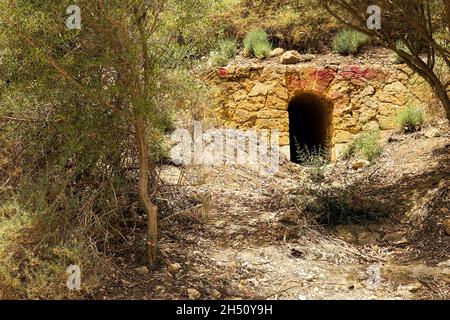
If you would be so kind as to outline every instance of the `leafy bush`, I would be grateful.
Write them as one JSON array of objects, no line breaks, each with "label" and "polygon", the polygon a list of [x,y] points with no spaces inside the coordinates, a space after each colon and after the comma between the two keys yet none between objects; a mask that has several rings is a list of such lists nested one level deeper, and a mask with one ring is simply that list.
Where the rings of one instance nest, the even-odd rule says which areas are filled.
[{"label": "leafy bush", "polygon": [[[89,251],[73,232],[72,237],[67,231],[71,224],[63,214],[56,215],[46,211],[33,211],[25,209],[15,201],[11,201],[2,205],[0,209],[0,261],[0,298],[7,299],[52,299],[75,298],[95,287],[98,280],[98,273],[93,267],[93,257],[89,256]],[[82,271],[82,292],[69,292],[66,283],[69,275],[65,272],[71,264],[79,266]]]},{"label": "leafy bush", "polygon": [[361,155],[368,159],[367,160],[371,162],[377,157],[381,154],[382,149],[380,141],[380,135],[379,131],[374,131],[370,132],[364,133],[361,134],[347,146],[343,153],[343,158],[348,159],[356,155]]},{"label": "leafy bush", "polygon": [[269,54],[272,49],[272,45],[269,41],[267,34],[263,29],[252,29],[247,35],[244,40],[244,49],[247,54],[260,58],[266,58]]},{"label": "leafy bush", "polygon": [[422,126],[424,122],[424,113],[422,109],[416,106],[407,106],[398,116],[397,121],[401,131],[405,133],[412,133],[418,131],[420,131]]},{"label": "leafy bush", "polygon": [[318,223],[333,226],[341,224],[365,224],[378,221],[382,218],[386,217],[389,213],[389,209],[387,205],[378,201],[374,197],[368,196],[361,190],[356,191],[352,188],[339,189],[331,188],[330,189],[320,190],[317,199],[312,203],[307,206],[307,210],[314,212]]},{"label": "leafy bush", "polygon": [[215,51],[211,53],[211,57],[212,61],[215,66],[223,66],[227,65],[229,61],[235,57],[237,53],[237,44],[235,40],[231,39],[222,39],[218,41],[217,47]]},{"label": "leafy bush", "polygon": [[368,37],[360,32],[352,30],[342,30],[337,33],[333,41],[333,50],[341,55],[356,54],[366,45],[368,41]]}]

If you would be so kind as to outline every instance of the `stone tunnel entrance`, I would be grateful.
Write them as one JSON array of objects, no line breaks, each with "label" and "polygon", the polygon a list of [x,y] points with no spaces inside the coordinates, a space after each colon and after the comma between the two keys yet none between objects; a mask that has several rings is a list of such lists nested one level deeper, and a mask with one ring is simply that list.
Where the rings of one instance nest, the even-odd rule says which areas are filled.
[{"label": "stone tunnel entrance", "polygon": [[323,149],[325,152],[330,153],[332,129],[332,105],[324,99],[312,93],[304,93],[293,97],[288,106],[289,120],[290,149],[291,161],[295,163],[299,163],[303,162],[299,159],[299,155],[304,149],[309,151]]}]

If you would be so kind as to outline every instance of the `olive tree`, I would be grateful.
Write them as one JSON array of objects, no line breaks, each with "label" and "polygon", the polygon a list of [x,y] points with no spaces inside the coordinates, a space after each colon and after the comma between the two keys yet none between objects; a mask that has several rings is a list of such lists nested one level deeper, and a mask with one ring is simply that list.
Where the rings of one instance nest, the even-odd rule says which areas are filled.
[{"label": "olive tree", "polygon": [[[0,64],[0,87],[2,109],[16,110],[20,114],[39,119],[19,119],[31,125],[33,120],[42,122],[37,135],[46,130],[47,136],[33,137],[31,144],[54,143],[43,152],[46,163],[53,154],[59,159],[49,164],[54,165],[59,164],[67,172],[77,171],[76,177],[82,177],[94,167],[111,171],[130,162],[136,162],[137,189],[142,207],[148,217],[148,261],[150,265],[156,261],[157,227],[157,206],[153,203],[151,193],[158,186],[155,163],[158,153],[158,146],[170,112],[170,103],[179,93],[174,91],[174,78],[170,75],[196,54],[196,50],[191,43],[199,43],[190,27],[202,19],[210,8],[210,0],[94,0],[69,1],[65,0],[5,0],[0,5],[1,23],[0,40],[0,52],[2,60]],[[3,120],[13,121],[17,118],[3,112],[0,116]]]},{"label": "olive tree", "polygon": [[[449,48],[450,40],[449,36],[450,28],[450,2],[446,0],[350,0],[321,0],[322,4],[329,13],[341,22],[350,27],[377,39],[386,47],[392,50],[413,70],[426,80],[431,86],[444,107],[448,119],[450,122],[450,100],[448,94],[450,86],[450,52]],[[379,6],[381,15],[381,28],[369,28],[367,22],[369,15],[375,13],[367,9],[374,5]]]}]

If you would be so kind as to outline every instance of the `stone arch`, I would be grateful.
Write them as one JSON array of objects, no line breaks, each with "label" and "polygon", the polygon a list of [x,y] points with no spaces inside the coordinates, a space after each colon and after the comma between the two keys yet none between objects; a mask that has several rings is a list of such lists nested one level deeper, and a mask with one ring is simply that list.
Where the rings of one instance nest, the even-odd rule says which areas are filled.
[{"label": "stone arch", "polygon": [[333,104],[323,97],[313,92],[304,92],[296,95],[291,99],[288,106],[289,122],[290,149],[291,161],[295,163],[299,163],[298,156],[299,151],[306,148],[310,150],[314,148],[323,148],[329,152],[331,157],[333,129],[332,131]]}]

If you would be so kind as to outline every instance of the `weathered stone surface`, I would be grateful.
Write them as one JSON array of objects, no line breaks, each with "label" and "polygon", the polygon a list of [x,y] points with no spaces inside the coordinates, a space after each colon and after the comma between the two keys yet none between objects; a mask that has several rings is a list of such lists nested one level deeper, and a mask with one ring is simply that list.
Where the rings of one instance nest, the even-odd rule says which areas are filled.
[{"label": "weathered stone surface", "polygon": [[189,300],[196,300],[200,298],[201,296],[201,295],[198,290],[191,288],[186,290],[188,291],[187,292]]},{"label": "weathered stone surface", "polygon": [[248,96],[250,97],[259,96],[266,96],[268,92],[268,90],[267,86],[259,82],[255,84],[255,85],[252,89]]},{"label": "weathered stone surface", "polygon": [[450,236],[450,218],[448,218],[444,220],[442,224],[444,232],[446,233],[446,235]]},{"label": "weathered stone surface", "polygon": [[179,272],[181,269],[181,265],[178,263],[172,263],[174,264],[170,264],[167,268],[167,269],[171,274],[175,274]]},{"label": "weathered stone surface", "polygon": [[269,119],[284,118],[288,117],[288,111],[269,109],[265,109],[260,111],[259,111],[257,115],[259,119]]},{"label": "weathered stone surface", "polygon": [[272,85],[269,89],[269,94],[273,95],[277,97],[286,101],[287,101],[289,97],[287,89],[284,86],[275,84],[276,85]]},{"label": "weathered stone surface", "polygon": [[274,95],[270,95],[272,96],[268,96],[266,103],[266,107],[270,109],[287,110],[288,108],[288,102],[285,100],[278,97]]},{"label": "weathered stone surface", "polygon": [[276,57],[280,56],[285,52],[283,48],[275,48],[275,49],[271,51],[270,56],[271,57]]},{"label": "weathered stone surface", "polygon": [[404,84],[399,81],[396,81],[392,83],[385,86],[384,89],[377,94],[379,101],[392,104],[397,106],[401,106],[405,105],[407,101],[408,91]]},{"label": "weathered stone surface", "polygon": [[425,137],[427,138],[431,138],[440,137],[440,132],[438,128],[431,128],[427,130],[426,130],[424,134]]},{"label": "weathered stone surface", "polygon": [[142,266],[135,269],[135,270],[137,274],[142,275],[148,274],[149,272],[148,268],[146,266]]},{"label": "weathered stone surface", "polygon": [[370,85],[364,89],[361,93],[360,95],[363,97],[370,96],[374,94],[375,92],[375,90],[373,86]]},{"label": "weathered stone surface", "polygon": [[240,123],[244,123],[250,120],[255,114],[244,109],[237,109],[234,114],[233,118],[235,122]]},{"label": "weathered stone surface", "polygon": [[301,56],[297,51],[293,50],[285,52],[281,57],[280,60],[281,65],[282,64],[295,64],[301,61],[302,60]]},{"label": "weathered stone surface", "polygon": [[290,138],[289,133],[280,133],[280,146],[285,146],[290,144]]},{"label": "weathered stone surface", "polygon": [[[228,127],[243,129],[280,129],[280,145],[285,146],[284,153],[289,154],[289,115],[287,111],[290,99],[304,93],[314,94],[327,100],[333,108],[332,131],[332,159],[336,159],[337,155],[358,133],[379,130],[397,129],[397,114],[406,104],[426,105],[427,113],[432,111],[430,104],[432,89],[406,66],[393,66],[335,65],[326,67],[309,64],[258,63],[239,66],[230,65],[218,71],[215,85],[219,87],[218,99],[219,111]],[[287,51],[279,60],[286,58],[286,62],[294,63],[305,61],[306,56],[294,51]],[[434,133],[425,131],[427,135],[434,137]],[[276,50],[278,55],[282,50]]]},{"label": "weathered stone surface", "polygon": [[352,138],[352,134],[347,131],[341,130],[336,130],[335,133],[335,142],[338,143],[348,143]]},{"label": "weathered stone surface", "polygon": [[376,111],[372,109],[367,107],[364,107],[360,109],[359,121],[358,122],[363,125],[367,123],[371,120],[375,119],[377,113]]},{"label": "weathered stone surface", "polygon": [[351,163],[351,167],[353,170],[357,170],[368,166],[370,165],[370,162],[366,160],[362,159],[357,159]]}]

